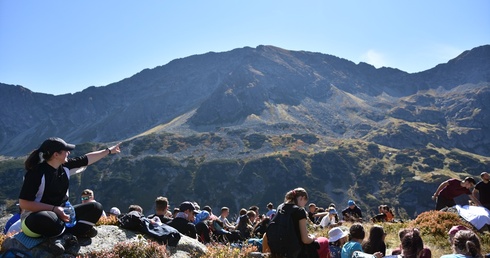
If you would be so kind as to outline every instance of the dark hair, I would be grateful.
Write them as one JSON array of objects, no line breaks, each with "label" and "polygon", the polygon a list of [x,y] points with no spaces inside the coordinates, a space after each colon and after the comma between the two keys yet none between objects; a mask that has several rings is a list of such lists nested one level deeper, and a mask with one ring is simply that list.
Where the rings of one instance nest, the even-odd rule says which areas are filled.
[{"label": "dark hair", "polygon": [[453,249],[454,253],[472,256],[473,257],[481,257],[481,245],[480,241],[478,237],[473,231],[469,230],[459,230],[454,237],[453,244]]},{"label": "dark hair", "polygon": [[474,178],[470,177],[466,177],[464,180],[464,181],[472,183],[474,186],[476,184],[476,180],[475,182]]},{"label": "dark hair", "polygon": [[[385,234],[384,228],[378,225],[374,225],[370,230],[368,239],[362,244],[362,247],[365,253],[373,254],[376,252],[385,252],[386,250],[386,245],[383,239],[383,238]],[[385,253],[382,254],[385,255]]]},{"label": "dark hair", "polygon": [[141,206],[137,205],[130,205],[128,209],[128,212],[135,211],[139,211],[137,212],[143,213],[143,210]]},{"label": "dark hair", "polygon": [[[25,168],[27,171],[30,170],[34,169],[41,161],[40,156],[40,150],[38,149],[32,151],[24,163]],[[44,160],[48,160],[52,157],[53,153],[49,152],[42,152],[42,157]]]},{"label": "dark hair", "polygon": [[[402,231],[404,232],[403,236],[401,240],[402,251],[403,257],[408,258],[416,258],[420,257],[421,252],[423,249],[423,241],[418,230],[416,229],[409,229],[406,231]],[[402,234],[400,231],[400,235]]]},{"label": "dark hair", "polygon": [[305,189],[299,187],[287,192],[285,196],[284,202],[287,203],[291,203],[297,204],[297,197],[306,197],[304,198],[308,199],[308,195]]},{"label": "dark hair", "polygon": [[248,210],[246,214],[249,219],[252,217],[255,217],[256,216],[256,212],[252,210]]},{"label": "dark hair", "polygon": [[212,211],[212,208],[210,206],[206,205],[207,206],[204,206],[202,210],[208,211],[211,215]]},{"label": "dark hair", "polygon": [[166,197],[160,196],[156,198],[155,203],[155,209],[158,210],[162,211],[166,209],[167,209],[168,205],[168,199]]},{"label": "dark hair", "polygon": [[81,195],[87,195],[93,197],[94,195],[93,191],[90,189],[86,189],[82,191]]},{"label": "dark hair", "polygon": [[248,209],[256,212],[259,210],[259,207],[254,205],[255,206],[252,206]]},{"label": "dark hair", "polygon": [[365,232],[363,227],[362,224],[358,223],[355,223],[350,227],[349,232],[349,239],[364,239],[365,235]]}]

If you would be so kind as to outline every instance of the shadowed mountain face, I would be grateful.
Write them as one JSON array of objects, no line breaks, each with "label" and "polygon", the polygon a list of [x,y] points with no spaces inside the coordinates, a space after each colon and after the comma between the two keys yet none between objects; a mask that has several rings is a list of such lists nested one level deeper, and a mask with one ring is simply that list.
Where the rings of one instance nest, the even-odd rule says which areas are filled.
[{"label": "shadowed mountain face", "polygon": [[[489,156],[488,141],[488,87],[490,79],[490,46],[483,46],[463,53],[456,58],[427,71],[413,74],[390,68],[377,69],[365,63],[355,64],[347,60],[319,53],[289,51],[271,46],[260,46],[256,48],[244,48],[222,53],[211,53],[175,60],[163,66],[145,70],[131,77],[104,87],[90,87],[81,92],[56,96],[32,92],[20,86],[0,85],[0,101],[4,104],[0,109],[0,155],[24,155],[34,148],[45,138],[56,135],[74,143],[91,142],[108,142],[128,138],[181,117],[177,126],[172,126],[172,130],[182,132],[212,132],[225,127],[260,130],[267,128],[269,134],[283,133],[274,129],[274,125],[287,125],[293,131],[307,131],[324,136],[347,138],[362,137],[395,147],[399,144],[396,131],[400,125],[406,131],[418,127],[418,122],[426,123],[438,128],[435,136],[422,137],[437,138],[443,146],[460,148]],[[423,138],[414,142],[403,140],[403,146],[417,146],[428,143]],[[392,131],[395,135],[372,134],[381,130]],[[479,141],[481,145],[466,142],[469,137]]]},{"label": "shadowed mountain face", "polygon": [[[206,196],[217,205],[237,206],[267,203],[272,195],[274,200],[281,200],[283,192],[298,185],[305,185],[314,197],[326,201],[343,201],[347,198],[357,198],[367,207],[374,207],[382,202],[403,206],[402,210],[410,215],[432,207],[431,200],[418,195],[416,202],[406,189],[429,195],[438,182],[452,176],[477,175],[490,166],[486,156],[490,156],[490,44],[464,52],[450,61],[423,72],[411,74],[392,68],[376,68],[365,63],[358,64],[330,55],[301,51],[290,51],[271,46],[248,47],[221,53],[208,53],[175,60],[163,66],[144,70],[133,76],[103,87],[90,87],[78,93],[55,96],[33,92],[21,86],[0,84],[0,155],[23,156],[38,146],[46,137],[57,136],[79,145],[74,156],[102,147],[83,143],[124,141],[121,159],[98,165],[73,182],[75,189],[92,188],[105,194],[98,199],[108,204],[126,205],[132,201],[151,206],[144,197],[168,193],[178,200]],[[19,179],[23,173],[19,159],[0,165],[0,181]],[[3,189],[0,195],[15,199],[19,185]],[[123,201],[114,193],[124,194],[126,190],[132,197]],[[255,196],[236,201],[242,194]],[[221,191],[210,192],[210,187]],[[164,176],[165,182],[155,175]],[[102,165],[111,165],[109,170]]]}]

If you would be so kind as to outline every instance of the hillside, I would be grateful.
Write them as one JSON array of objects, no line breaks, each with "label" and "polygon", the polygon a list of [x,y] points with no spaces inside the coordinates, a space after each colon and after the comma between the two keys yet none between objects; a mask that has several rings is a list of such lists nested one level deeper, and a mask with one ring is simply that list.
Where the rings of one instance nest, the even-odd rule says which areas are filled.
[{"label": "hillside", "polygon": [[[123,141],[121,155],[96,164],[70,182],[74,203],[81,189],[90,188],[96,192],[96,199],[107,207],[114,206],[126,207],[137,202],[149,211],[156,196],[167,195],[173,207],[184,200],[194,200],[217,209],[227,205],[234,211],[252,205],[263,207],[270,201],[280,203],[286,190],[298,186],[304,186],[311,195],[310,199],[322,207],[334,201],[341,208],[349,198],[355,199],[368,214],[374,213],[379,204],[393,205],[398,216],[408,217],[433,208],[434,204],[429,198],[439,183],[450,177],[478,176],[481,171],[490,170],[490,114],[489,109],[490,83],[490,44],[467,51],[446,63],[420,73],[411,74],[392,68],[376,68],[364,63],[357,64],[331,55],[301,51],[290,51],[271,46],[248,47],[221,53],[209,53],[175,60],[163,66],[144,70],[133,76],[103,87],[90,87],[79,93],[56,96],[33,92],[21,86],[0,84],[0,132],[0,155],[17,157],[0,160],[0,199],[7,209],[12,209],[18,194],[23,174],[22,163],[25,155],[47,137],[55,135],[79,145],[72,156],[102,148],[111,142]],[[64,116],[56,115],[61,108]]]}]

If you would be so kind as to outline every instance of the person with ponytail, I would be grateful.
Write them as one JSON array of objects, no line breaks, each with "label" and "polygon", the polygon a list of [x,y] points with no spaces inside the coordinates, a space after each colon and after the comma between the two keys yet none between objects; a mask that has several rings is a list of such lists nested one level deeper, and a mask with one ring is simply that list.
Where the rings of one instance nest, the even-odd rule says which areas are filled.
[{"label": "person with ponytail", "polygon": [[[330,257],[330,253],[328,245],[328,239],[324,237],[319,237],[317,238],[309,234],[307,228],[307,213],[304,207],[308,201],[308,195],[305,189],[301,188],[296,188],[287,192],[284,199],[284,203],[278,206],[276,214],[273,219],[273,221],[278,219],[283,214],[290,214],[294,227],[294,231],[299,242],[298,250],[287,250],[287,253],[278,253],[273,251],[271,246],[271,253],[272,257],[286,257],[290,258],[303,257],[318,257],[323,258]],[[268,239],[269,243],[272,240]]]},{"label": "person with ponytail", "polygon": [[[19,204],[23,211],[21,218],[21,222],[23,233],[30,237],[38,237],[55,238],[67,232],[80,237],[86,236],[90,237],[95,235],[96,231],[93,227],[102,214],[103,208],[101,204],[97,202],[91,202],[74,206],[75,210],[77,223],[74,227],[69,228],[65,226],[65,222],[69,222],[69,216],[64,213],[63,207],[69,198],[69,180],[70,176],[84,171],[87,166],[111,154],[115,154],[120,153],[120,143],[106,149],[88,153],[79,157],[73,158],[69,158],[70,151],[74,150],[75,145],[67,143],[59,138],[53,137],[45,140],[38,149],[34,150],[28,157],[25,162],[25,166],[26,172],[21,190],[19,196]],[[64,248],[57,243],[55,245],[62,249]]]},{"label": "person with ponytail", "polygon": [[453,254],[449,254],[441,256],[441,258],[465,258],[474,257],[476,258],[483,257],[481,253],[481,245],[480,240],[474,232],[470,230],[459,230],[454,237],[452,246]]}]

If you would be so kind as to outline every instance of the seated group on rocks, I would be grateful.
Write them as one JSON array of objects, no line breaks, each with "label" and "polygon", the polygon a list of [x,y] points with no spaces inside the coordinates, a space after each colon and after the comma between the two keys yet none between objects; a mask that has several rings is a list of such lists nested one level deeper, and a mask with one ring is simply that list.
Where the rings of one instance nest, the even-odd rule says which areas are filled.
[{"label": "seated group on rocks", "polygon": [[[312,203],[308,205],[308,213],[304,208],[308,202],[308,194],[304,188],[296,188],[285,193],[284,202],[275,209],[272,203],[267,204],[268,212],[264,215],[259,212],[259,207],[253,206],[248,209],[241,209],[239,216],[234,223],[229,220],[230,209],[222,206],[219,216],[214,215],[210,206],[205,206],[202,210],[196,202],[184,201],[172,212],[168,211],[168,198],[158,197],[155,202],[155,213],[147,217],[143,217],[143,209],[137,205],[131,205],[127,214],[122,214],[115,206],[110,210],[109,215],[118,217],[119,222],[127,223],[128,213],[145,224],[145,232],[158,236],[179,232],[206,244],[211,242],[234,243],[242,243],[246,240],[257,245],[262,252],[270,252],[273,257],[339,257],[343,258],[360,257],[386,257],[385,233],[382,227],[373,225],[368,239],[365,239],[362,211],[353,200],[349,200],[346,207],[340,213],[344,219],[340,220],[334,203],[325,209],[318,208]],[[61,255],[78,244],[78,238],[90,238],[98,234],[93,225],[105,214],[102,205],[94,199],[94,192],[88,189],[81,196],[82,203],[73,206],[76,216],[73,222],[65,210],[68,206],[69,180],[70,176],[84,171],[87,166],[111,154],[116,154],[120,152],[119,144],[74,158],[67,157],[75,147],[59,138],[49,138],[30,154],[25,163],[26,172],[19,197],[19,207],[22,212],[15,228],[20,230],[27,236],[33,238],[46,238],[54,255]],[[403,229],[400,233],[400,249],[390,257],[431,257],[430,250],[424,247],[419,231],[413,229]],[[475,181],[470,177],[462,181],[456,179],[443,182],[432,197],[437,200],[437,208],[454,204],[454,197],[463,193],[470,194],[469,189],[475,185]],[[481,256],[481,245],[477,236],[470,230],[458,228],[451,240],[455,254],[443,256],[447,258],[461,254],[471,257]],[[477,205],[488,205],[488,183],[490,176],[485,171],[481,176],[486,185],[477,185],[476,191],[470,196]],[[395,220],[389,206],[383,205],[378,208],[380,213],[373,218],[372,222],[390,222]],[[307,224],[329,229],[328,238],[309,234]],[[342,226],[344,220],[354,224],[349,228]],[[180,234],[172,240],[180,239]]]}]

